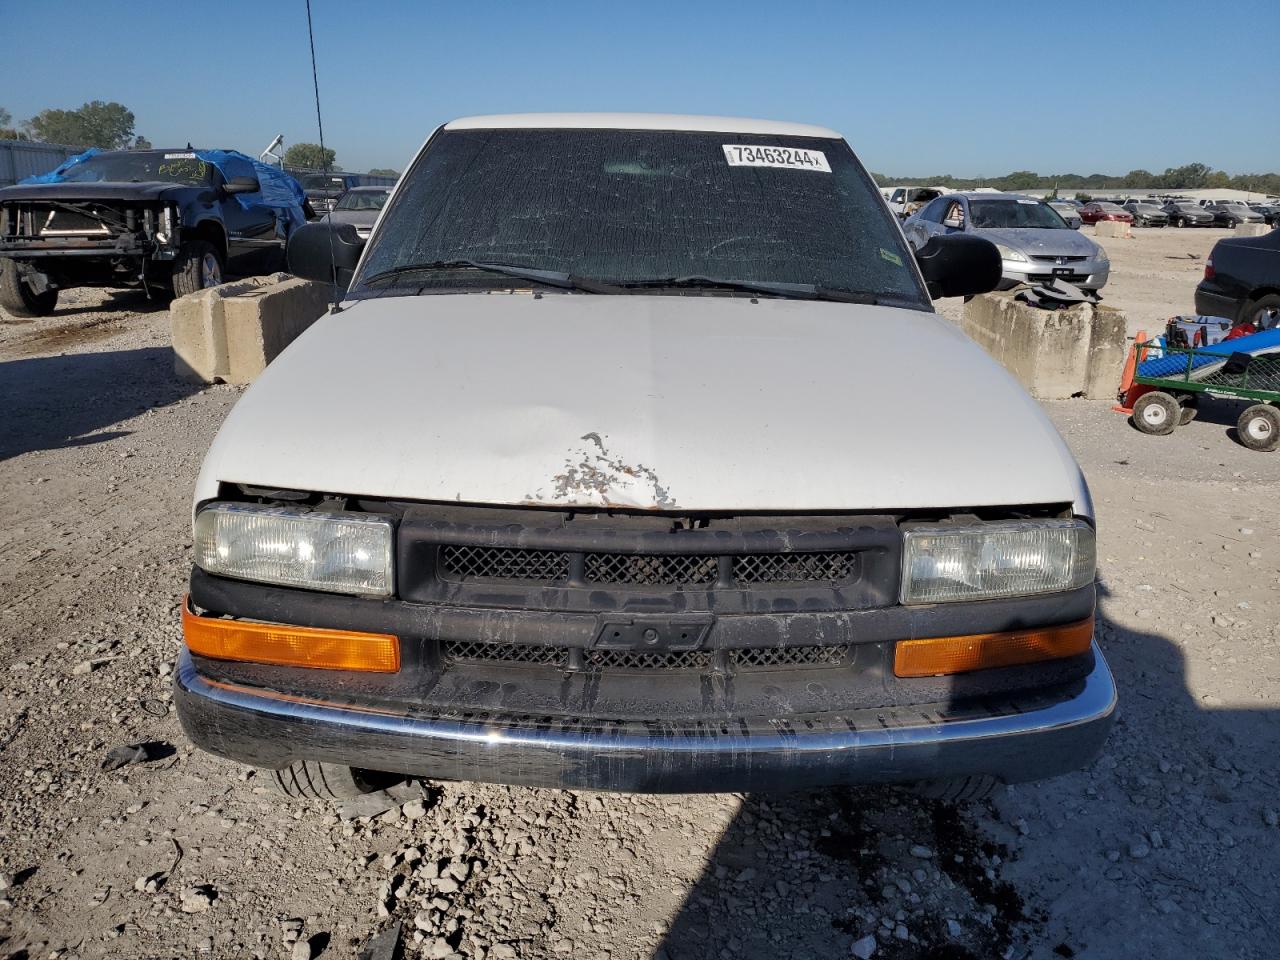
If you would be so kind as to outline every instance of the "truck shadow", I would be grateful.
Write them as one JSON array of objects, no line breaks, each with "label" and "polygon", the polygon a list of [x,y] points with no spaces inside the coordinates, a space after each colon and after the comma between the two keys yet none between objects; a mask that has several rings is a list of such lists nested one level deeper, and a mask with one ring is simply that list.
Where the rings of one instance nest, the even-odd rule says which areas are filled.
[{"label": "truck shadow", "polygon": [[128,434],[126,430],[99,432],[151,408],[169,405],[195,392],[198,386],[180,379],[173,374],[171,349],[152,347],[139,349],[16,359],[0,364],[0,460],[39,450],[94,444]]},{"label": "truck shadow", "polygon": [[720,956],[746,960],[862,956],[874,936],[876,960],[982,960],[1006,956],[1035,958],[1164,956],[1175,941],[1188,955],[1262,957],[1276,931],[1267,904],[1280,876],[1280,843],[1260,812],[1277,809],[1275,758],[1280,742],[1277,711],[1222,708],[1196,699],[1188,689],[1183,651],[1166,636],[1123,628],[1100,612],[1097,631],[1120,688],[1120,717],[1101,754],[1088,769],[1047,781],[1004,788],[988,801],[959,805],[927,800],[894,787],[835,789],[788,795],[747,795],[652,957],[673,960]]}]

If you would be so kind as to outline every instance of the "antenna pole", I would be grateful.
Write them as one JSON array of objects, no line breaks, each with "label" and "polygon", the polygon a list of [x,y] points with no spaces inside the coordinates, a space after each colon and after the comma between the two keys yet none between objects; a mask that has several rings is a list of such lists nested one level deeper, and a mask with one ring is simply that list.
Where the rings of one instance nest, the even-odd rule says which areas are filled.
[{"label": "antenna pole", "polygon": [[[305,0],[313,79],[313,83],[322,165],[322,172],[326,175],[330,172],[324,141],[320,103],[312,21],[311,4],[310,0]],[[336,259],[333,246],[332,221],[330,216],[329,246],[331,257],[331,275],[333,282],[333,301],[331,312],[335,313],[340,311],[340,296],[336,273]]]}]

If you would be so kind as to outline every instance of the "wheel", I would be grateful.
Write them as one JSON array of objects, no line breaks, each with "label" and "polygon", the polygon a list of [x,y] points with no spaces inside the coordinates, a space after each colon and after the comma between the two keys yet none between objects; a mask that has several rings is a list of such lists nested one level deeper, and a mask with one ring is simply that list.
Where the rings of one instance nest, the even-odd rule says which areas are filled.
[{"label": "wheel", "polygon": [[1180,406],[1174,397],[1160,390],[1142,395],[1133,406],[1133,422],[1140,431],[1153,435],[1166,435],[1172,433],[1179,423],[1182,415]]},{"label": "wheel", "polygon": [[1280,410],[1269,404],[1261,403],[1248,407],[1241,415],[1237,424],[1237,434],[1242,444],[1251,449],[1266,452],[1275,451],[1280,444]]},{"label": "wheel", "polygon": [[1268,294],[1249,302],[1241,309],[1239,319],[1250,321],[1260,330],[1267,330],[1280,325],[1280,294]]},{"label": "wheel", "polygon": [[16,263],[9,259],[1,259],[0,264],[0,306],[13,317],[25,319],[46,316],[52,313],[56,307],[58,296],[58,289],[49,289],[39,294],[34,293],[25,281],[20,277]]},{"label": "wheel", "polygon": [[1192,422],[1196,417],[1198,413],[1198,407],[1193,404],[1184,404],[1181,408],[1179,423],[1180,426],[1184,426]]},{"label": "wheel", "polygon": [[183,243],[179,251],[173,268],[172,283],[175,296],[181,297],[209,287],[217,286],[223,282],[223,267],[221,257],[216,248],[207,241],[197,240]]},{"label": "wheel", "polygon": [[404,779],[397,775],[359,769],[341,765],[315,761],[298,761],[282,769],[270,771],[271,780],[279,792],[290,798],[336,800],[351,799],[386,788]]},{"label": "wheel", "polygon": [[991,796],[999,785],[999,781],[994,777],[987,775],[977,775],[962,778],[919,782],[910,786],[911,792],[921,797],[951,803],[981,801]]},{"label": "wheel", "polygon": [[1176,227],[1181,228],[1185,228],[1187,225],[1187,220],[1183,217],[1179,217],[1174,221]]}]

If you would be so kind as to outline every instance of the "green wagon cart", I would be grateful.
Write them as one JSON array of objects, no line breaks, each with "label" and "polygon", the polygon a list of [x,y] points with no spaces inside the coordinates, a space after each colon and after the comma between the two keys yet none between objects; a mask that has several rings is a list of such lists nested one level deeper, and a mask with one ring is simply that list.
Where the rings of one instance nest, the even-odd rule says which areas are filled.
[{"label": "green wagon cart", "polygon": [[1274,451],[1280,444],[1280,351],[1259,353],[1232,352],[1229,342],[1210,348],[1190,348],[1164,345],[1156,340],[1138,344],[1138,356],[1154,357],[1138,364],[1132,383],[1145,389],[1133,404],[1133,423],[1142,432],[1154,435],[1166,435],[1194,418],[1200,401],[1203,396],[1253,401],[1238,418],[1237,431],[1240,442],[1251,450]]}]

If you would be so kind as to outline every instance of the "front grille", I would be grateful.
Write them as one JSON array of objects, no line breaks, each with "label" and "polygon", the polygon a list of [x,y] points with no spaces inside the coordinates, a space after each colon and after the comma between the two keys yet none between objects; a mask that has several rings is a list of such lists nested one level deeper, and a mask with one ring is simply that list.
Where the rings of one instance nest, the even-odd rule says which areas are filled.
[{"label": "front grille", "polygon": [[44,234],[105,234],[109,232],[106,226],[99,220],[86,214],[67,210],[55,209],[48,214],[40,232]]},{"label": "front grille", "polygon": [[804,646],[806,647],[745,649],[736,651],[736,660],[739,665],[749,667],[799,666],[804,665],[827,666],[841,666],[847,658],[848,648],[843,646]]},{"label": "front grille", "polygon": [[1033,255],[1032,259],[1041,262],[1056,263],[1060,262],[1065,263],[1084,262],[1088,257],[1080,255],[1066,256],[1040,255]]},{"label": "front grille", "polygon": [[[468,641],[443,641],[440,647],[445,664],[476,663],[545,666],[568,670],[570,664],[570,648],[521,644],[505,644]],[[654,652],[637,650],[589,649],[582,651],[582,669],[588,671],[710,671],[715,652],[706,650]],[[734,649],[726,652],[729,664],[739,670],[806,667],[837,667],[848,663],[848,646],[797,646],[781,648]]]},{"label": "front grille", "polygon": [[682,555],[642,555],[607,553],[591,553],[586,555],[585,578],[588,582],[609,584],[646,585],[715,584],[718,574],[718,561],[716,556]]},{"label": "front grille", "polygon": [[567,580],[569,573],[569,559],[566,553],[557,551],[494,547],[484,547],[448,545],[441,549],[440,564],[442,570],[456,578],[476,577],[488,579],[529,580],[555,582]]},{"label": "front grille", "polygon": [[[446,545],[440,549],[439,568],[445,580],[500,580],[562,584],[569,581],[572,553],[564,551],[519,548]],[[720,556],[700,554],[644,554],[595,552],[583,554],[583,579],[586,583],[635,586],[715,586],[719,580]],[[855,578],[859,571],[857,552],[851,551],[737,554],[730,557],[731,578],[738,585],[764,584],[843,583]]]},{"label": "front grille", "polygon": [[442,644],[445,661],[490,662],[499,661],[524,664],[563,666],[567,661],[567,648],[532,645],[503,645],[473,641],[447,641]]},{"label": "front grille", "polygon": [[1088,273],[1073,272],[1064,274],[1027,274],[1027,281],[1031,283],[1048,283],[1056,279],[1063,280],[1073,283],[1081,283],[1087,281],[1089,277]]},{"label": "front grille", "polygon": [[856,571],[856,555],[850,552],[751,554],[735,556],[732,564],[734,580],[739,583],[843,582],[852,578]]},{"label": "front grille", "polygon": [[707,651],[689,651],[655,652],[597,649],[584,652],[586,669],[607,670],[687,670],[708,671],[712,664],[712,654]]}]

